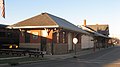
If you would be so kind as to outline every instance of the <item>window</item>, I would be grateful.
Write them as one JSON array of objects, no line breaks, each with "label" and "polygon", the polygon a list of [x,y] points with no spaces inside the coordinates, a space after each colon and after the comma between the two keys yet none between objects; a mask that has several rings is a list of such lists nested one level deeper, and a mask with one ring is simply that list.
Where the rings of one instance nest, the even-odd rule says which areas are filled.
[{"label": "window", "polygon": [[63,43],[65,43],[65,39],[66,33],[64,31],[62,35],[63,35],[62,41],[63,39]]},{"label": "window", "polygon": [[38,39],[38,32],[32,32],[33,35],[33,39]]},{"label": "window", "polygon": [[59,31],[57,34],[57,43],[59,43]]},{"label": "window", "polygon": [[58,32],[56,33],[55,33],[53,37],[54,37],[54,42],[59,43],[66,43],[66,33],[64,32]]}]

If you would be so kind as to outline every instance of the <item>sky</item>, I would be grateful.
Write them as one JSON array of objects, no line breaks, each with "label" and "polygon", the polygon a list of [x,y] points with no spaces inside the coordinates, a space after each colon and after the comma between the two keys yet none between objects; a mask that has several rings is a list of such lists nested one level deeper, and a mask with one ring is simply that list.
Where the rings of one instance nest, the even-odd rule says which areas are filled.
[{"label": "sky", "polygon": [[5,24],[10,25],[14,24],[18,22],[29,18],[40,14],[46,12],[54,15],[65,19],[70,22],[76,25],[83,25],[83,22],[85,18],[87,21],[87,25],[98,24],[108,24],[109,26],[110,36],[120,38],[120,25],[119,27],[120,21],[120,0],[5,0],[5,6],[6,18],[5,19],[0,16],[0,24]]}]

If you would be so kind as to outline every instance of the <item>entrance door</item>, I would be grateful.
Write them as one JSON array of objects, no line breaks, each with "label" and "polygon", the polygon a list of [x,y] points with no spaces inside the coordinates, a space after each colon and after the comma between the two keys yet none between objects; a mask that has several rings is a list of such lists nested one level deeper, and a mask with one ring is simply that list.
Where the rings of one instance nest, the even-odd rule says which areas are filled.
[{"label": "entrance door", "polygon": [[46,51],[46,37],[41,37],[41,51]]},{"label": "entrance door", "polygon": [[46,51],[46,43],[47,45],[46,41],[47,43],[47,38],[46,38],[48,35],[46,30],[42,30],[41,33],[42,33],[41,40],[41,51]]},{"label": "entrance door", "polygon": [[30,43],[30,33],[26,32],[24,33],[25,35],[25,43]]},{"label": "entrance door", "polygon": [[72,34],[70,33],[68,33],[68,50],[72,50],[73,49],[72,42]]}]

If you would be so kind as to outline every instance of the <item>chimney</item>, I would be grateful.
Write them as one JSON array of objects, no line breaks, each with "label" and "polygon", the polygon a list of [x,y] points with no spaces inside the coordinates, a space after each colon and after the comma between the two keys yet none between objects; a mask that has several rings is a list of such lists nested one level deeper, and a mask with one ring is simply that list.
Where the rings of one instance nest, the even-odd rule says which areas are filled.
[{"label": "chimney", "polygon": [[86,19],[84,19],[84,26],[86,26]]}]

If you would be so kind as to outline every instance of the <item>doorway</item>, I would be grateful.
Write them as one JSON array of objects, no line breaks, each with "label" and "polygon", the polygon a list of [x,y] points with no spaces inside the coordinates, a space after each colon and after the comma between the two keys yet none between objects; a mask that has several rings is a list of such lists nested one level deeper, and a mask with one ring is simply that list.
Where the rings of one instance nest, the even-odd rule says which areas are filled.
[{"label": "doorway", "polygon": [[46,37],[41,37],[41,51],[46,51]]},{"label": "doorway", "polygon": [[46,30],[42,30],[41,33],[41,51],[46,51],[46,49],[47,45],[46,47],[47,42],[47,38],[48,34]]},{"label": "doorway", "polygon": [[68,49],[69,51],[73,50],[72,39],[72,33],[68,33]]}]

